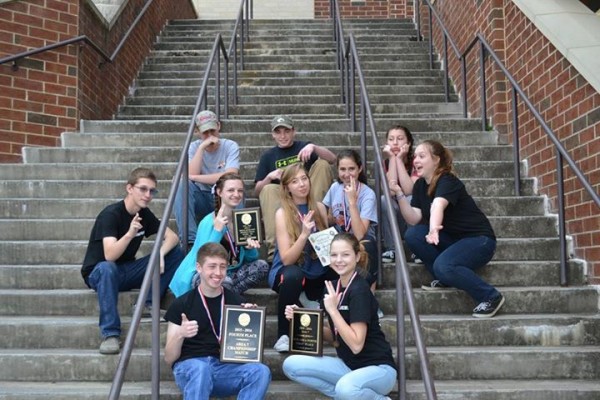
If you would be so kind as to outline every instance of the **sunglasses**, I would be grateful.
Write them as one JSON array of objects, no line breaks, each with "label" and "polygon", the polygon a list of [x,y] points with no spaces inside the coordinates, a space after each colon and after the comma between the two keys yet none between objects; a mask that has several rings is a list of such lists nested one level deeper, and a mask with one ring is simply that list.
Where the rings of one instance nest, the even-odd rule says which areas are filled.
[{"label": "sunglasses", "polygon": [[149,192],[150,195],[154,197],[155,196],[158,194],[158,190],[155,188],[149,188],[145,186],[140,186],[134,185],[134,187],[138,189],[142,194],[145,194]]}]

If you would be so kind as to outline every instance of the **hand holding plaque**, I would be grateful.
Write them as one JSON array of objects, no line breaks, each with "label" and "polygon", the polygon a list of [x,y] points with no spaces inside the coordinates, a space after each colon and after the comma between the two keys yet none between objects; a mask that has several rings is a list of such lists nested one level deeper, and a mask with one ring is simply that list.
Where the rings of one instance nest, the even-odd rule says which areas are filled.
[{"label": "hand holding plaque", "polygon": [[294,308],[290,324],[290,352],[292,353],[319,356],[322,356],[323,348],[323,311],[319,309],[320,310],[298,308]]},{"label": "hand holding plaque", "polygon": [[248,244],[248,239],[253,239],[259,242],[265,241],[261,221],[261,217],[260,208],[254,207],[255,208],[234,209],[233,212],[234,239],[237,245],[244,246]]}]

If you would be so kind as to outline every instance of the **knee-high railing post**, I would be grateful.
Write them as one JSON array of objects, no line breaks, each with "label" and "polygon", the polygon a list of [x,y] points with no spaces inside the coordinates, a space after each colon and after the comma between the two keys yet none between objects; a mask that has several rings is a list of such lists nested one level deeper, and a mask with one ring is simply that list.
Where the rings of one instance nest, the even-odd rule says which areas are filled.
[{"label": "knee-high railing post", "polygon": [[518,99],[516,90],[513,85],[511,92],[512,96],[512,109],[513,117],[512,121],[513,137],[513,148],[514,182],[515,196],[521,196],[521,185],[520,180],[521,176],[520,169],[520,147],[519,132],[518,103]]},{"label": "knee-high railing post", "polygon": [[443,38],[444,38],[443,42],[444,46],[443,45],[444,75],[444,87],[445,101],[448,102],[450,101],[449,90],[449,77],[448,54],[448,40],[446,35],[444,32]]},{"label": "knee-high railing post", "polygon": [[481,117],[482,131],[487,131],[487,111],[486,88],[486,77],[485,64],[486,52],[485,47],[481,43],[480,50],[480,78],[481,96],[480,100],[481,104]]},{"label": "knee-high railing post", "polygon": [[463,105],[462,103],[463,118],[467,118],[468,114],[467,83],[467,79],[466,58],[462,56],[460,60],[461,62],[462,84],[462,95]]},{"label": "knee-high railing post", "polygon": [[566,239],[565,218],[564,193],[563,158],[559,150],[557,148],[557,194],[558,222],[560,245],[560,282],[561,286],[568,286],[567,254],[567,246]]}]

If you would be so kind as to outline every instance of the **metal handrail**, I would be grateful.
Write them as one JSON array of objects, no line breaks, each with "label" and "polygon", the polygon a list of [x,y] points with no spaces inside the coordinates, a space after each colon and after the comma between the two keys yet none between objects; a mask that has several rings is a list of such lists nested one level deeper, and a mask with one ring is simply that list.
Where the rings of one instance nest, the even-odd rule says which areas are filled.
[{"label": "metal handrail", "polygon": [[[225,114],[228,113],[229,82],[228,75],[230,56],[225,46],[221,35],[217,33],[204,73],[202,82],[183,146],[180,155],[159,228],[156,237],[160,238],[164,237],[169,221],[178,189],[183,177],[189,178],[188,173],[188,150],[193,138],[195,123],[195,116],[199,111],[208,108],[208,85],[213,67],[216,63],[215,74],[215,112],[219,118],[220,110],[220,97],[221,71],[220,56],[224,58]],[[119,398],[126,370],[130,359],[141,318],[145,298],[148,293],[152,279],[152,304],[156,305],[160,304],[160,276],[158,264],[160,249],[162,241],[157,239],[154,243],[147,268],[135,306],[130,327],[120,355],[118,365],[114,376],[109,395],[109,400],[115,400]],[[152,353],[151,357],[152,393],[152,400],[160,399],[160,307],[154,306],[152,310]],[[246,20],[245,24],[249,24],[249,17],[251,13],[247,11],[249,0],[241,0],[240,10],[246,6]],[[240,25],[239,20],[244,13],[240,13],[233,32],[232,42],[236,40],[237,30]],[[187,207],[187,179],[184,185],[184,207]],[[232,58],[237,59],[235,50]],[[237,48],[235,44],[229,48]],[[243,42],[244,38],[242,33],[241,37]],[[188,232],[186,227],[183,232]],[[188,220],[184,218],[184,222]]]},{"label": "metal handrail", "polygon": [[[487,56],[489,55],[509,82],[511,86],[511,93],[513,140],[513,162],[514,188],[516,196],[521,196],[520,169],[520,152],[518,111],[519,97],[532,114],[555,147],[557,159],[556,163],[557,183],[558,220],[560,248],[560,286],[568,286],[567,251],[564,204],[565,200],[563,170],[563,162],[564,160],[600,210],[600,196],[595,191],[584,174],[571,157],[552,129],[548,125],[540,113],[530,100],[516,80],[481,33],[478,33],[462,53],[458,53],[462,72],[463,114],[466,118],[468,105],[467,92],[467,79],[466,58],[471,51],[479,43],[480,57],[481,113],[482,131],[487,129],[487,106],[486,77],[485,73]],[[436,20],[444,34],[444,42],[448,38],[456,52],[457,48],[443,22],[429,0],[423,0],[429,9],[430,22],[429,26],[430,44],[430,59],[433,53],[432,45],[433,39],[431,15],[435,16]],[[448,72],[447,59],[445,59],[446,80]],[[417,3],[416,9],[420,8],[420,0]]]},{"label": "metal handrail", "polygon": [[[330,9],[334,26],[334,36],[336,43],[338,63],[341,73],[342,97],[346,104],[347,116],[351,116],[351,122],[352,130],[356,130],[356,123],[354,119],[355,107],[355,74],[358,78],[361,125],[361,155],[366,166],[367,121],[375,155],[375,186],[376,196],[379,200],[383,196],[386,204],[385,211],[389,217],[392,230],[393,241],[397,256],[395,261],[396,265],[395,283],[397,292],[396,301],[397,315],[398,375],[398,396],[400,400],[405,400],[407,396],[406,389],[406,377],[404,303],[405,298],[411,321],[416,350],[419,357],[420,367],[426,394],[428,400],[436,400],[437,396],[432,376],[430,370],[426,347],[423,339],[421,323],[417,311],[405,254],[400,236],[398,223],[394,217],[389,188],[384,170],[382,157],[364,75],[361,65],[354,36],[350,34],[346,45],[344,42],[344,34],[339,9],[339,3],[335,0],[331,0]],[[378,215],[380,215],[380,208],[378,203]],[[382,246],[378,239],[378,247]]]},{"label": "metal handrail", "polygon": [[0,65],[9,62],[13,62],[12,68],[14,71],[18,70],[17,60],[58,48],[69,45],[81,42],[88,45],[104,59],[99,63],[98,67],[102,67],[106,63],[113,63],[122,48],[130,35],[154,0],[148,0],[128,29],[127,31],[110,56],[105,53],[95,42],[85,35],[82,35],[38,48],[2,58],[0,61]]}]

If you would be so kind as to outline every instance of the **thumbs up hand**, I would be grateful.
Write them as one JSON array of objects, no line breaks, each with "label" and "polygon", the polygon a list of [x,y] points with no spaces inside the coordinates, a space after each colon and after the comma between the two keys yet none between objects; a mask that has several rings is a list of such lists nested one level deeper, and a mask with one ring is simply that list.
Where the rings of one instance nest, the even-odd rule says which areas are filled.
[{"label": "thumbs up hand", "polygon": [[188,320],[187,316],[183,313],[181,314],[182,320],[180,327],[180,333],[181,337],[186,338],[190,338],[195,336],[198,332],[198,322],[195,320]]}]

